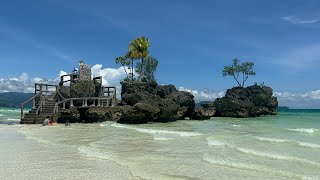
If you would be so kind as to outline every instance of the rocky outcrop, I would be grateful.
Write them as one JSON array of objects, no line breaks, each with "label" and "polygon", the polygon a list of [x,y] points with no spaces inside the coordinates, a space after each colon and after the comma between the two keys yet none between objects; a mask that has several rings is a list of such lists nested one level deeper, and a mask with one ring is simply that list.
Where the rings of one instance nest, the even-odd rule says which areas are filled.
[{"label": "rocky outcrop", "polygon": [[179,91],[172,85],[158,85],[154,82],[123,82],[122,85],[122,104],[126,104],[130,106],[130,110],[126,111],[123,115],[118,122],[123,123],[127,123],[134,124],[138,123],[157,122],[166,122],[173,121],[187,117],[191,117],[194,111],[195,107],[195,103],[193,99],[194,98],[192,94],[187,92]]},{"label": "rocky outcrop", "polygon": [[92,107],[85,112],[85,116],[84,117],[85,121],[91,123],[95,122],[114,121],[116,122],[119,121],[122,116],[123,116],[124,112],[131,110],[131,107],[129,106],[117,106],[113,107],[107,107],[109,108],[101,107]]},{"label": "rocky outcrop", "polygon": [[79,120],[80,114],[76,107],[72,107],[67,111],[65,111],[61,112],[61,116],[58,119],[58,123],[66,123],[68,120],[71,124],[72,123],[80,122],[80,118]]},{"label": "rocky outcrop", "polygon": [[204,120],[209,119],[215,115],[216,111],[215,106],[214,108],[214,103],[212,102],[209,102],[201,104],[201,107],[197,107],[194,112],[192,118],[192,119],[199,120]]},{"label": "rocky outcrop", "polygon": [[272,96],[272,88],[265,86],[261,86],[255,85],[244,88],[242,87],[236,87],[227,90],[226,95],[222,98],[218,98],[214,101],[214,105],[216,109],[216,112],[215,116],[234,117],[254,117],[264,115],[273,115],[277,113],[277,109],[278,103],[277,98]]}]

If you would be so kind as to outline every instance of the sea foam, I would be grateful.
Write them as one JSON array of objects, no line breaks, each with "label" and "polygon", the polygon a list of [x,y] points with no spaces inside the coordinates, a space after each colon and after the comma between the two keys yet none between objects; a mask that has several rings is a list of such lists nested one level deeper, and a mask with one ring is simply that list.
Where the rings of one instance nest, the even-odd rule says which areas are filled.
[{"label": "sea foam", "polygon": [[97,149],[96,148],[83,145],[82,145],[78,147],[78,151],[82,154],[84,154],[86,157],[99,159],[106,160],[110,159],[111,158],[110,154],[106,153],[107,152],[102,152]]},{"label": "sea foam", "polygon": [[304,133],[310,133],[310,134],[320,131],[319,129],[309,128],[300,128],[296,129],[288,129],[286,130],[292,131]]},{"label": "sea foam", "polygon": [[319,144],[315,144],[307,142],[298,142],[298,145],[306,147],[315,148],[320,148],[320,145]]},{"label": "sea foam", "polygon": [[232,160],[224,159],[218,159],[213,157],[206,154],[205,154],[202,159],[204,161],[211,164],[216,165],[223,166],[240,169],[248,170],[266,173],[271,173],[277,175],[281,175],[287,177],[297,178],[302,179],[310,178],[311,177],[302,176],[285,171],[282,171],[278,169],[275,169],[260,165],[257,164],[238,162]]},{"label": "sea foam", "polygon": [[229,145],[225,142],[217,140],[213,138],[207,138],[207,142],[208,146],[231,146]]},{"label": "sea foam", "polygon": [[137,127],[124,125],[116,123],[111,125],[112,127],[121,128],[130,129],[135,130],[142,133],[155,134],[162,134],[177,135],[183,137],[189,137],[202,135],[201,133],[193,132],[175,131],[166,130],[156,129],[139,128]]},{"label": "sea foam", "polygon": [[317,166],[320,166],[320,163],[312,161],[305,159],[303,159],[295,157],[287,156],[282,154],[270,153],[262,152],[251,149],[241,148],[235,148],[241,152],[248,154],[254,155],[256,156],[268,158],[275,159],[284,160],[288,160],[302,162]]},{"label": "sea foam", "polygon": [[6,120],[11,121],[20,121],[20,119],[9,118]]},{"label": "sea foam", "polygon": [[290,142],[290,140],[284,139],[271,138],[263,137],[253,137],[255,138],[262,141],[274,142],[281,143],[286,142]]}]

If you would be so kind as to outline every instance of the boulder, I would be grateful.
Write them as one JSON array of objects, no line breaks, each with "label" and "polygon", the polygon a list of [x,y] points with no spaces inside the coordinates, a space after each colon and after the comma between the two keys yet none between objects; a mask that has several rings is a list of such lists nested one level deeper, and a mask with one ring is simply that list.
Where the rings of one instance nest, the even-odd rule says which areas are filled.
[{"label": "boulder", "polygon": [[126,111],[127,111],[131,108],[128,106],[116,106],[114,107],[92,107],[85,112],[85,118],[86,122],[91,122],[89,123],[95,122],[114,121],[119,121],[120,119]]},{"label": "boulder", "polygon": [[214,106],[214,103],[212,102],[208,102],[204,103],[201,103],[200,107],[196,108],[192,116],[192,119],[199,120],[204,120],[209,119],[215,115],[216,110]]},{"label": "boulder", "polygon": [[71,98],[88,97],[92,97],[96,96],[96,89],[95,85],[93,81],[83,80],[73,83],[71,87],[70,88],[70,96]]},{"label": "boulder", "polygon": [[254,117],[264,115],[269,115],[276,114],[277,110],[278,102],[276,97],[272,97],[272,88],[265,86],[261,86],[255,85],[244,88],[242,87],[235,87],[231,89],[228,89],[225,96],[221,98],[217,98],[214,102],[214,105],[216,109],[216,116],[235,117]]},{"label": "boulder", "polygon": [[161,110],[157,107],[147,103],[136,103],[135,105],[123,114],[118,122],[120,123],[133,124],[140,124],[149,122],[153,121],[158,118],[157,117],[160,111]]},{"label": "boulder", "polygon": [[122,82],[122,104],[130,105],[132,109],[126,112],[123,116],[118,122],[121,123],[129,123],[131,124],[136,123],[159,122],[165,122],[174,121],[180,119],[184,119],[185,117],[189,117],[193,114],[195,106],[194,98],[192,94],[187,92],[179,91],[172,85],[158,85],[154,82]]},{"label": "boulder", "polygon": [[79,116],[80,118],[80,114],[76,107],[72,107],[67,111],[65,111],[61,112],[61,116],[58,119],[58,123],[66,123],[68,121],[71,123],[75,123],[80,121]]}]

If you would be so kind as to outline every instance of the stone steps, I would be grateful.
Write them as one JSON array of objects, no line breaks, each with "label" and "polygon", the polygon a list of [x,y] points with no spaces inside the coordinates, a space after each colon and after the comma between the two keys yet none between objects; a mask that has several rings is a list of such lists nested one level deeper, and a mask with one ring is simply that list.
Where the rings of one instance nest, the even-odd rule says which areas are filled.
[{"label": "stone steps", "polygon": [[54,108],[56,103],[56,102],[55,98],[54,100],[55,94],[51,94],[53,95],[43,95],[44,99],[44,104],[42,108],[41,115],[40,113],[37,117],[37,120],[35,120],[36,118],[36,111],[40,104],[40,102],[37,103],[35,108],[31,109],[31,110],[23,116],[25,117],[21,119],[20,123],[23,124],[37,124],[41,123],[48,117],[52,118]]}]

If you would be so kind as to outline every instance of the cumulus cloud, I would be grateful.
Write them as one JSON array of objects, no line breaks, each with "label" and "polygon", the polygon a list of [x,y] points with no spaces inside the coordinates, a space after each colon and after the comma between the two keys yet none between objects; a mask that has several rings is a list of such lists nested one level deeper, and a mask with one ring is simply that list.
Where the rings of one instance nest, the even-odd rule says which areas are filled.
[{"label": "cumulus cloud", "polygon": [[[0,93],[7,92],[20,92],[29,93],[34,92],[34,84],[37,83],[53,84],[57,85],[60,81],[60,77],[63,75],[67,75],[68,73],[64,71],[60,71],[56,77],[52,79],[43,78],[37,77],[31,78],[27,73],[23,73],[19,76],[17,77],[13,77],[5,79],[4,78],[0,79]],[[116,86],[117,88],[117,92],[121,92],[121,90],[120,81],[125,78],[126,74],[123,68],[122,67],[118,68],[105,68],[100,64],[96,64],[91,68],[92,72],[92,76],[95,77],[101,76],[103,80],[103,86]],[[71,78],[67,76],[67,77],[64,78],[65,81]],[[120,93],[117,93],[118,97],[120,96]],[[68,86],[68,83],[63,84]]]},{"label": "cumulus cloud", "polygon": [[96,64],[91,68],[92,70],[92,75],[95,77],[101,76],[103,80],[103,86],[120,86],[120,81],[124,79],[126,75],[126,74],[123,68],[122,67],[116,68],[102,68],[104,67],[100,64]]},{"label": "cumulus cloud", "polygon": [[280,18],[283,20],[294,24],[312,24],[317,22],[320,21],[320,18],[314,19],[302,19],[298,17],[294,16],[285,16]]},{"label": "cumulus cloud", "polygon": [[222,97],[226,94],[225,93],[224,91],[219,91],[219,92],[211,90],[201,90],[203,91],[188,89],[183,87],[179,87],[180,92],[181,91],[185,91],[189,92],[194,95],[195,99],[196,102],[205,101],[212,101],[216,99],[217,98]]},{"label": "cumulus cloud", "polygon": [[5,78],[0,79],[0,92],[22,92],[27,93],[34,92],[34,83],[38,83],[55,84],[57,83],[57,81],[49,79],[37,77],[31,79],[27,73],[23,73],[19,76],[6,79],[3,79]]},{"label": "cumulus cloud", "polygon": [[274,96],[278,97],[279,105],[283,106],[287,106],[291,108],[306,108],[304,109],[313,108],[320,108],[320,90],[315,90],[313,91],[312,91],[304,93],[295,93],[285,92],[279,93],[281,92],[276,92],[275,91]]}]

